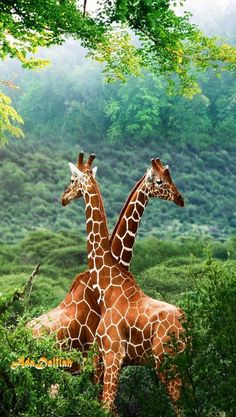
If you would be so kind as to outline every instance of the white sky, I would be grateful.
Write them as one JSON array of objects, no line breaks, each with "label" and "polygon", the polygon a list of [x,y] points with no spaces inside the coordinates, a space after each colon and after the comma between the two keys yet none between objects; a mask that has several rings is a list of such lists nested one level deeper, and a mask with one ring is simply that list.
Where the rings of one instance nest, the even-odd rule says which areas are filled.
[{"label": "white sky", "polygon": [[205,9],[219,10],[223,10],[231,3],[232,5],[232,0],[186,0],[185,5],[186,5],[186,9],[193,10],[197,10],[201,11]]}]

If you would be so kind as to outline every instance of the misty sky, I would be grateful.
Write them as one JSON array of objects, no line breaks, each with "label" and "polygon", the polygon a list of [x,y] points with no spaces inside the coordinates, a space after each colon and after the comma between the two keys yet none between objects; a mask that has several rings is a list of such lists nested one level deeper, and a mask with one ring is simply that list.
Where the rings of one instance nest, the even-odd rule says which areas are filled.
[{"label": "misty sky", "polygon": [[185,8],[188,10],[201,12],[205,10],[214,10],[212,11],[219,10],[223,10],[228,7],[228,5],[232,4],[232,0],[186,0],[185,4]]}]

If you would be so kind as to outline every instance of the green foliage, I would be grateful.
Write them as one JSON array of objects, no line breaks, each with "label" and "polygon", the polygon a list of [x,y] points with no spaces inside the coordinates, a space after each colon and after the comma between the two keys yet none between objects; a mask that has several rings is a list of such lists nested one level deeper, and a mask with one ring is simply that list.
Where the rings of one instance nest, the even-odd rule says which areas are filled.
[{"label": "green foliage", "polygon": [[[55,415],[65,417],[70,417],[79,415],[104,417],[108,414],[101,407],[97,399],[98,387],[92,384],[91,379],[93,370],[92,359],[92,351],[87,359],[83,358],[81,353],[77,351],[64,352],[58,349],[55,345],[55,340],[45,337],[42,339],[34,339],[29,329],[25,328],[25,323],[21,320],[17,325],[8,323],[10,315],[14,309],[15,305],[13,304],[11,309],[4,315],[0,315],[0,349],[1,353],[0,376],[0,408],[2,416],[22,416],[26,417]],[[27,366],[23,367],[16,365],[23,359],[24,363],[28,359],[40,365],[40,358],[46,358],[47,361],[57,357],[60,360],[68,360],[79,365],[81,370],[80,374],[75,377],[61,368],[48,366],[41,369]],[[57,387],[55,395],[50,394],[53,390],[52,386]],[[16,368],[10,368],[15,363]]]},{"label": "green foliage", "polygon": [[[41,415],[45,416],[52,415],[64,417],[70,417],[79,415],[104,417],[108,415],[101,407],[97,399],[99,387],[92,384],[93,366],[93,360],[95,348],[90,351],[86,358],[79,352],[75,350],[60,350],[56,342],[55,334],[41,338],[34,338],[26,323],[29,319],[29,299],[32,289],[32,280],[30,280],[20,288],[6,291],[0,295],[0,351],[1,355],[0,372],[0,410],[1,416],[25,416],[29,417]],[[76,377],[69,371],[77,369]],[[42,302],[42,298],[36,302]],[[65,359],[66,364],[62,366]]]},{"label": "green foliage", "polygon": [[[0,9],[1,22],[0,29],[0,59],[15,58],[21,62],[23,68],[32,69],[44,68],[49,62],[34,56],[38,47],[47,47],[57,44],[62,44],[68,36],[79,40],[84,47],[88,48],[88,54],[101,63],[106,63],[104,72],[108,81],[118,80],[125,81],[128,75],[140,76],[143,68],[147,68],[156,74],[166,78],[171,92],[176,91],[180,94],[190,97],[201,91],[196,74],[210,68],[214,69],[218,74],[225,70],[235,70],[236,56],[235,48],[216,39],[205,36],[190,21],[190,13],[184,12],[182,16],[178,16],[169,0],[159,1],[138,1],[134,4],[127,0],[112,3],[105,0],[97,5],[96,12],[90,13],[86,11],[86,0],[83,8],[74,0],[68,2],[52,0],[32,2],[22,0],[18,0],[13,3],[6,0],[1,2]],[[7,133],[17,137],[23,135],[20,128],[12,124],[12,119],[22,124],[22,119],[10,105],[10,99],[1,93],[0,100],[0,143],[7,143]],[[150,116],[146,114],[141,119],[149,124],[146,134],[153,128],[150,122]],[[139,41],[133,42],[129,33],[130,28]],[[138,131],[136,121],[131,129],[132,134]],[[154,102],[151,106],[159,108],[159,104]]]},{"label": "green foliage", "polygon": [[[70,177],[67,162],[75,160],[77,153],[81,148],[93,152],[98,148],[98,171],[97,178],[100,183],[110,230],[114,227],[118,215],[130,191],[139,178],[144,174],[149,166],[151,157],[161,157],[163,163],[169,163],[172,177],[185,199],[186,205],[183,210],[169,202],[151,199],[143,217],[139,231],[139,236],[145,236],[151,234],[157,237],[175,237],[181,235],[195,234],[200,239],[208,235],[218,238],[226,239],[228,235],[235,233],[236,224],[234,195],[232,191],[236,179],[233,152],[234,147],[223,149],[216,144],[207,149],[193,148],[183,145],[180,153],[177,145],[160,144],[158,150],[156,140],[150,140],[148,148],[143,148],[143,144],[136,145],[135,152],[132,146],[125,144],[116,145],[99,142],[96,146],[81,139],[79,145],[69,142],[65,145],[57,141],[52,143],[31,141],[17,143],[8,148],[0,149],[0,163],[1,175],[0,179],[1,193],[1,224],[0,237],[2,241],[7,243],[16,241],[25,236],[29,231],[47,229],[66,232],[71,231],[75,233],[79,231],[85,236],[83,201],[76,201],[64,208],[60,204],[60,196],[66,187]],[[65,244],[71,247],[77,244],[71,240]],[[63,239],[60,247],[63,247]],[[28,252],[32,251],[30,246]]]},{"label": "green foliage", "polygon": [[[216,82],[209,73],[202,80],[203,94],[189,100],[179,97],[166,97],[163,81],[149,74],[143,79],[130,79],[126,84],[103,85],[100,68],[90,64],[77,63],[66,48],[61,59],[67,63],[63,66],[57,65],[59,58],[55,51],[55,66],[43,74],[22,74],[21,81],[22,94],[14,96],[15,103],[24,117],[27,141],[20,141],[0,150],[2,227],[0,233],[1,239],[8,242],[24,237],[27,232],[37,229],[50,229],[54,231],[78,230],[84,233],[84,215],[81,201],[74,202],[64,209],[60,204],[60,197],[69,179],[67,162],[74,161],[80,149],[97,153],[98,177],[101,186],[110,228],[114,225],[125,199],[135,183],[147,169],[151,158],[159,156],[164,163],[169,163],[173,179],[185,197],[186,205],[184,209],[180,209],[170,202],[152,200],[144,215],[139,232],[141,236],[150,234],[163,237],[191,234],[200,236],[209,235],[223,239],[235,232],[236,223],[234,195],[232,191],[236,180],[234,159],[235,145],[234,125],[232,121],[234,97],[236,92],[236,80],[226,74]],[[232,104],[232,111],[225,108],[225,121],[230,128],[223,133],[221,99]],[[75,46],[75,55],[81,53]],[[72,241],[67,246],[74,246]],[[13,69],[9,76],[13,76]]]},{"label": "green foliage", "polygon": [[[74,235],[69,236],[65,233],[58,234],[50,232],[46,230],[42,230],[34,232],[29,235],[22,241],[20,245],[20,249],[21,257],[23,262],[37,263],[43,260],[47,263],[49,257],[56,261],[58,257],[61,257],[61,262],[63,262],[64,257],[72,257],[69,262],[71,266],[76,264],[74,256],[77,251],[77,262],[85,262],[85,258],[86,246],[85,240]],[[66,251],[66,255],[63,255],[62,250]]]},{"label": "green foliage", "polygon": [[98,43],[95,50],[90,51],[87,56],[91,57],[100,63],[105,64],[103,72],[105,76],[105,80],[109,83],[119,81],[125,82],[127,78],[131,74],[137,77],[142,76],[142,59],[136,46],[133,44],[131,36],[126,29],[121,27],[116,30],[112,30],[104,35],[103,43]]},{"label": "green foliage", "polygon": [[81,271],[85,271],[87,262],[86,249],[86,242],[77,235],[64,233],[57,234],[45,230],[41,230],[30,234],[17,245],[0,245],[0,258],[1,262],[0,281],[2,289],[6,292],[13,291],[17,284],[17,288],[24,283],[25,277],[31,273],[35,264],[41,263],[39,276],[35,279],[34,288],[28,304],[28,308],[33,310],[35,315],[42,311],[42,309],[49,308],[58,304],[69,289],[75,276]]},{"label": "green foliage", "polygon": [[[132,266],[140,286],[148,295],[182,306],[188,317],[192,349],[177,358],[177,365],[185,382],[182,399],[185,416],[216,417],[218,412],[227,417],[234,417],[235,407],[232,390],[235,384],[234,352],[235,336],[233,332],[235,315],[235,293],[236,289],[235,266],[236,251],[235,236],[224,242],[206,240],[202,242],[195,237],[166,241],[162,241],[154,237],[138,240],[135,250]],[[30,368],[10,370],[9,364],[20,356],[37,359],[43,356],[53,357],[66,354],[57,351],[49,339],[34,341],[20,319],[24,310],[32,317],[51,309],[62,300],[71,286],[73,278],[79,270],[85,270],[85,266],[80,263],[76,264],[76,259],[84,259],[85,243],[78,233],[55,233],[44,230],[31,233],[18,243],[9,245],[0,244],[0,282],[2,294],[0,300],[0,347],[1,357],[6,358],[1,364],[0,372],[3,376],[1,385],[6,413],[11,406],[14,415],[51,415],[72,416],[79,412],[84,416],[104,416],[96,400],[97,388],[92,386],[89,379],[92,370],[90,359],[85,363],[84,370],[78,377],[72,377],[68,374],[57,369],[49,368],[42,371]],[[135,417],[173,416],[173,412],[164,387],[158,382],[151,364],[147,368],[133,367],[124,369],[121,376],[117,404],[120,416]],[[31,266],[39,260],[42,265],[31,290],[24,295],[20,288],[35,267]],[[48,394],[48,388],[57,382],[60,386],[59,397],[51,398]],[[217,261],[205,257],[205,247],[210,244]],[[229,252],[232,260],[221,262]],[[220,395],[221,389],[225,396]],[[23,294],[25,299],[22,306]]]},{"label": "green foliage", "polygon": [[[98,51],[98,60],[107,62],[107,72],[114,74],[113,76],[123,79],[124,75],[132,73],[138,75],[137,65],[142,65],[150,67],[156,72],[169,76],[174,73],[178,74],[182,91],[191,90],[191,95],[196,88],[196,80],[191,70],[193,65],[200,71],[212,66],[219,68],[219,71],[235,68],[235,49],[228,45],[218,43],[216,39],[205,36],[190,22],[190,13],[184,12],[182,16],[178,16],[169,0],[160,2],[152,1],[138,1],[134,4],[127,0],[111,3],[105,0],[98,5],[96,12],[90,13],[78,6],[75,0],[68,2],[52,0],[33,2],[18,0],[13,5],[6,1],[2,1],[0,9],[1,17],[0,37],[3,41],[0,50],[0,56],[3,60],[8,56],[19,59],[25,68],[34,68],[44,65],[45,61],[37,59],[31,56],[28,59],[27,54],[36,52],[37,47],[63,43],[66,36],[70,36],[81,41],[83,45],[94,51]],[[139,38],[139,45],[131,44],[129,35],[123,30],[117,37],[117,26],[123,28],[132,30]],[[111,38],[112,42],[108,44]]]},{"label": "green foliage", "polygon": [[235,259],[236,253],[235,248],[233,245],[234,239],[230,239],[224,243],[210,240],[209,238],[204,240],[199,240],[192,238],[187,238],[182,240],[164,241],[149,237],[141,240],[136,243],[131,267],[132,271],[136,277],[138,282],[145,293],[154,298],[160,299],[170,302],[176,302],[180,293],[185,293],[192,289],[193,283],[192,276],[204,275],[205,269],[202,263],[205,255],[206,247],[210,247],[214,258],[222,261],[227,260],[229,256],[232,261]]},{"label": "green foliage", "polygon": [[[37,58],[33,55],[37,52],[38,47],[48,47],[54,44],[60,44],[64,42],[66,36],[73,36],[77,39],[81,39],[82,43],[88,47],[93,48],[100,39],[101,42],[101,35],[104,31],[101,25],[87,15],[83,15],[81,11],[77,8],[77,2],[73,0],[68,2],[52,0],[33,2],[18,0],[13,3],[8,1],[1,1],[0,8],[1,23],[0,26],[0,37],[1,41],[0,52],[0,59],[15,58],[21,62],[23,68],[28,69],[37,69],[44,68],[49,62],[48,60]],[[23,135],[22,131],[11,123],[10,119],[23,123],[22,119],[10,105],[10,98],[2,94],[0,96],[0,144],[7,142],[7,137],[5,131],[13,136],[19,137]]]},{"label": "green foliage", "polygon": [[145,139],[153,137],[160,132],[161,118],[161,114],[167,104],[167,101],[164,92],[164,86],[160,79],[154,77],[150,74],[146,74],[146,77],[138,80],[132,79],[127,84],[120,87],[115,96],[108,101],[105,107],[105,112],[110,120],[110,126],[107,132],[108,140],[112,142],[122,142],[125,137],[140,143]]},{"label": "green foliage", "polygon": [[[218,72],[228,69],[235,69],[236,56],[234,47],[228,45],[215,38],[209,38],[199,31],[197,27],[190,23],[190,18],[191,14],[185,11],[180,17],[174,10],[170,1],[155,2],[153,1],[149,2],[137,1],[135,4],[127,0],[112,3],[104,1],[104,9],[99,13],[103,21],[127,25],[138,37],[140,42],[137,47],[136,55],[140,55],[142,65],[149,68],[155,73],[164,75],[168,80],[170,89],[175,88],[181,94],[192,96],[200,91],[193,68],[197,71],[204,71],[208,68],[217,68]],[[100,51],[100,61],[107,59],[107,49]],[[177,82],[173,78],[173,74],[177,74]],[[110,52],[112,58],[113,56],[113,47]],[[128,65],[124,66],[126,74]],[[178,3],[183,6],[182,2]],[[222,65],[218,65],[220,61]]]},{"label": "green foliage", "polygon": [[158,380],[152,365],[144,367],[138,366],[126,367],[122,370],[117,400],[116,402],[120,417],[174,417],[174,413],[164,387]]},{"label": "green foliage", "polygon": [[[19,111],[23,116],[25,121],[25,129],[28,134],[43,138],[49,137],[55,140],[58,136],[70,140],[74,138],[88,142],[100,142],[104,140],[118,144],[121,142],[134,144],[141,143],[155,139],[158,143],[185,144],[198,147],[199,143],[201,147],[217,143],[222,144],[222,138],[226,146],[234,143],[235,133],[234,119],[236,86],[235,78],[226,73],[216,83],[211,71],[199,79],[203,92],[191,99],[178,96],[174,97],[166,95],[166,83],[164,79],[145,71],[143,78],[130,77],[126,83],[119,83],[112,85],[104,84],[100,67],[95,65],[82,63],[75,65],[73,57],[69,56],[65,48],[64,55],[65,64],[49,69],[42,74],[22,74],[21,87],[24,93],[20,95],[14,93],[14,99]],[[76,49],[77,53],[81,53],[80,49]]]},{"label": "green foliage", "polygon": [[8,56],[19,59],[25,67],[37,67],[43,63],[41,60],[37,60],[33,57],[27,58],[27,53],[35,53],[38,46],[50,46],[54,44],[61,44],[65,35],[73,36],[82,40],[88,44],[93,45],[95,40],[100,39],[103,28],[89,17],[82,14],[74,0],[68,2],[51,0],[32,2],[18,0],[11,4],[7,1],[2,1],[0,6],[1,20],[1,27],[0,36],[3,41],[0,52],[0,56],[3,60]]},{"label": "green foliage", "polygon": [[9,135],[17,137],[22,137],[24,136],[22,130],[16,125],[12,123],[23,123],[23,119],[21,117],[11,105],[11,99],[2,93],[0,91],[0,144],[3,144],[7,142],[7,135]]},{"label": "green foliage", "polygon": [[223,415],[227,417],[234,417],[236,410],[236,405],[234,391],[236,381],[235,350],[236,334],[234,330],[235,315],[236,277],[235,270],[230,265],[216,262],[209,257],[202,272],[197,274],[192,274],[195,284],[191,292],[182,297],[182,305],[188,317],[188,328],[190,332],[191,342],[190,350],[178,358],[178,366],[183,379],[185,381],[183,389],[183,402],[186,416],[212,416]]},{"label": "green foliage", "polygon": [[162,241],[154,237],[150,237],[136,243],[134,253],[132,264],[132,268],[135,274],[139,273],[147,269],[159,264],[163,262],[168,262],[173,257],[179,259],[180,256],[183,261],[184,257],[191,260],[191,256],[202,258],[204,251],[204,241],[200,240],[193,240],[193,238],[187,238],[182,241],[174,240],[173,242],[169,241]]},{"label": "green foliage", "polygon": [[[235,304],[236,288],[236,281],[235,264],[221,263],[208,256],[206,261],[201,264],[201,268],[195,269],[195,262],[189,276],[191,283],[191,290],[178,295],[178,302],[182,307],[187,315],[186,334],[189,338],[185,352],[173,357],[167,357],[162,369],[171,377],[173,364],[175,365],[183,382],[180,404],[185,417],[234,417],[236,410],[236,405],[234,392],[236,380],[235,346],[236,336],[234,329],[236,310]],[[157,381],[154,372],[151,368],[143,369],[134,367],[123,370],[117,404],[121,416],[127,417],[146,416],[144,417],[161,416],[170,417],[174,415],[164,389]]]}]

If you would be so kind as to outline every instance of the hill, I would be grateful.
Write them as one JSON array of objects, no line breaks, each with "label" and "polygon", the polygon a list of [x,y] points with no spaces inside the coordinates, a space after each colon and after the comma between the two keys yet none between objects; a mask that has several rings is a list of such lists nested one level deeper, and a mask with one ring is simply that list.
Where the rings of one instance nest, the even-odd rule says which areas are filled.
[{"label": "hill", "polygon": [[56,231],[85,231],[83,205],[77,202],[65,208],[61,208],[60,197],[70,179],[68,162],[75,162],[79,151],[95,152],[97,156],[98,173],[97,178],[101,186],[110,228],[114,226],[118,215],[132,187],[150,165],[151,157],[160,157],[164,164],[169,164],[173,179],[184,196],[186,204],[184,209],[178,208],[171,203],[162,201],[152,201],[146,211],[140,229],[140,236],[151,235],[168,238],[183,235],[210,235],[216,238],[224,239],[235,233],[236,219],[234,192],[236,177],[235,161],[236,151],[235,97],[236,91],[236,79],[227,73],[219,80],[210,72],[201,77],[202,93],[191,99],[168,95],[164,81],[150,74],[140,79],[130,78],[127,83],[105,84],[100,66],[84,60],[81,48],[69,42],[63,49],[51,49],[52,66],[43,72],[35,73],[20,70],[14,62],[5,66],[1,63],[1,70],[5,77],[12,78],[17,74],[20,91],[11,91],[14,105],[25,121],[25,140],[10,140],[8,146],[0,148],[1,226],[0,237],[3,242],[14,242],[24,237],[29,231],[41,229]]}]

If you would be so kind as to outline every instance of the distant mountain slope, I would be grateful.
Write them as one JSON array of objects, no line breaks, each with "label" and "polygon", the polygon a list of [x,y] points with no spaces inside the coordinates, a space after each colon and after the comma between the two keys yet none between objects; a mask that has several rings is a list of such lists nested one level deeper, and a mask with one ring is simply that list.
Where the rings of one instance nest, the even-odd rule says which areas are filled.
[{"label": "distant mountain slope", "polygon": [[101,184],[110,229],[114,226],[118,215],[132,187],[150,165],[151,157],[160,157],[163,162],[170,165],[170,170],[173,178],[185,198],[186,206],[182,209],[169,202],[152,200],[144,215],[139,233],[170,237],[188,234],[209,234],[221,239],[236,232],[235,186],[236,179],[236,78],[227,73],[221,78],[215,78],[211,72],[201,75],[202,93],[191,99],[167,96],[166,86],[162,79],[146,73],[144,78],[132,78],[126,83],[105,84],[100,66],[84,60],[84,51],[73,43],[68,42],[65,47],[50,50],[53,63],[49,69],[39,73],[21,71],[13,64],[7,66],[1,63],[0,67],[6,79],[14,79],[14,73],[20,89],[11,91],[15,108],[24,118],[26,139],[19,141],[12,139],[6,148],[0,148],[0,184],[1,216],[0,239],[6,242],[17,240],[26,235],[28,231],[44,227],[55,231],[67,230],[74,231],[78,229],[85,233],[85,221],[82,202],[74,202],[64,209],[60,203],[60,197],[68,183],[70,176],[68,162],[75,161],[79,150],[97,153],[98,180]]},{"label": "distant mountain slope", "polygon": [[63,209],[60,203],[60,197],[69,181],[70,177],[68,161],[75,162],[78,152],[82,148],[87,152],[96,152],[98,169],[97,178],[100,184],[105,202],[106,211],[109,221],[110,229],[114,226],[116,219],[129,192],[135,183],[150,165],[150,158],[155,157],[160,157],[164,163],[168,163],[173,178],[185,198],[186,206],[182,209],[169,202],[152,200],[146,210],[139,232],[141,236],[149,234],[168,237],[187,234],[203,234],[207,233],[219,239],[236,232],[235,187],[236,180],[235,157],[235,148],[231,147],[230,152],[216,145],[198,150],[185,145],[180,147],[168,144],[159,144],[153,140],[147,146],[143,144],[132,146],[121,144],[110,145],[105,143],[86,143],[74,144],[48,141],[40,142],[28,139],[24,141],[11,143],[10,147],[0,149],[1,171],[0,183],[1,189],[1,240],[7,242],[18,240],[24,236],[28,231],[40,228],[47,228],[55,231],[66,230],[74,231],[79,230],[85,231],[85,221],[82,201],[77,201]]}]

